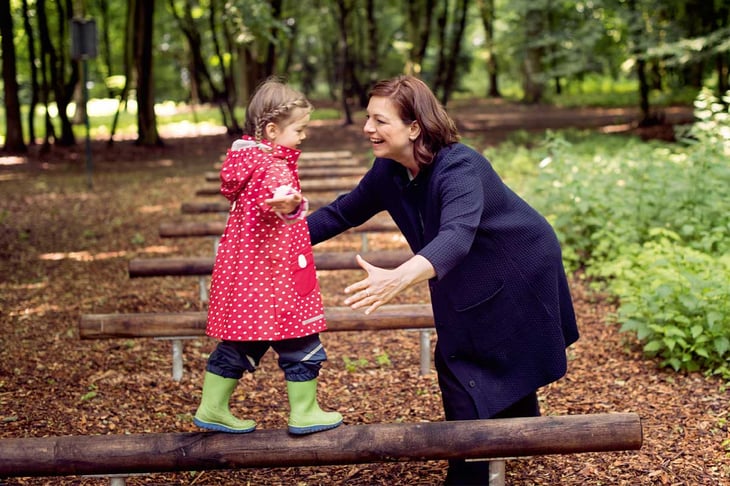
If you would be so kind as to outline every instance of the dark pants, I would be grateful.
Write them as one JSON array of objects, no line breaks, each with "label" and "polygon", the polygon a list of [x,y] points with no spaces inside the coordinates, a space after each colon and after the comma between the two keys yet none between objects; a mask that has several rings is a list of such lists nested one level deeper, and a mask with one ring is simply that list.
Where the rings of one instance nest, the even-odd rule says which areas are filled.
[{"label": "dark pants", "polygon": [[214,374],[227,378],[240,379],[244,372],[254,372],[263,356],[270,347],[278,354],[278,365],[284,372],[286,381],[302,382],[309,381],[318,377],[322,362],[326,361],[327,357],[318,334],[314,334],[300,338],[277,341],[220,341],[208,360],[206,370]]},{"label": "dark pants", "polygon": [[[435,354],[435,361],[442,398],[446,420],[471,420],[489,418],[506,418],[540,416],[540,411],[536,391],[530,394],[514,404],[491,417],[480,417],[472,398],[446,365],[438,350]],[[445,485],[487,485],[489,481],[489,461],[476,461],[468,462],[462,459],[449,460],[449,465]]]}]

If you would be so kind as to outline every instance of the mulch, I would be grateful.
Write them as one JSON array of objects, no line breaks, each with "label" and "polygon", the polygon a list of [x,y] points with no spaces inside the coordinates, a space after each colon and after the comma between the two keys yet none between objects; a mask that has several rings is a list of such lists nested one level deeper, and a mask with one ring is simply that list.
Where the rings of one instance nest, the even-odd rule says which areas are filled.
[{"label": "mulch", "polygon": [[[129,279],[126,262],[137,257],[212,255],[211,239],[160,239],[157,232],[160,223],[213,218],[180,214],[180,203],[190,200],[231,139],[224,134],[184,134],[165,132],[166,147],[144,149],[120,140],[110,149],[102,142],[94,142],[93,191],[87,188],[83,146],[42,155],[34,148],[30,159],[0,158],[0,438],[196,431],[191,419],[198,402],[205,360],[215,343],[204,338],[184,342],[184,377],[179,383],[171,379],[171,344],[165,340],[79,340],[77,326],[81,314],[201,310],[197,278]],[[641,450],[522,458],[507,462],[507,483],[530,485],[730,485],[729,396],[726,383],[717,378],[660,369],[657,362],[643,357],[640,344],[614,324],[615,303],[606,295],[590,290],[590,283],[577,273],[571,280],[582,339],[570,348],[568,375],[538,393],[544,415],[632,412],[642,417],[644,440]],[[319,398],[324,407],[341,411],[347,424],[441,421],[443,417],[436,374],[419,375],[419,335],[412,331],[328,333],[322,336],[329,358],[322,371]],[[127,478],[127,484],[374,485],[436,485],[444,481],[445,463],[441,461],[137,475]],[[256,374],[244,376],[231,402],[236,414],[256,419],[261,429],[284,429],[287,416],[285,386],[273,352],[269,352]],[[349,148],[366,164],[369,155],[359,127],[320,122],[312,127],[304,150]],[[491,107],[483,105],[477,113],[465,111],[460,125],[485,148],[504,138],[498,128],[482,126]],[[342,305],[343,287],[363,277],[360,271],[320,272],[325,305]],[[70,477],[66,478],[9,478],[0,482],[9,485],[108,485],[107,478]],[[406,245],[400,236],[389,234],[368,236],[371,249],[397,248]],[[321,245],[322,250],[358,250],[360,236],[343,236]],[[427,289],[422,285],[401,295],[396,303],[427,302]],[[671,127],[654,130],[652,137],[670,138]],[[629,122],[625,132],[648,137]],[[494,115],[507,112],[504,106],[493,106]],[[575,113],[566,111],[564,120],[575,119]],[[521,107],[526,119],[536,118]]]}]

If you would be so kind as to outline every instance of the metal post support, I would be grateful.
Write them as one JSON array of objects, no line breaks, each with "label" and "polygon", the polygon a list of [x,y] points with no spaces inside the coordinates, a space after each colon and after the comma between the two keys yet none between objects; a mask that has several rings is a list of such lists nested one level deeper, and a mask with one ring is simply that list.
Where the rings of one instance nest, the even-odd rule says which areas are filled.
[{"label": "metal post support", "polygon": [[432,330],[428,329],[419,329],[420,337],[420,374],[425,375],[430,373],[431,365],[431,360],[430,337]]},{"label": "metal post support", "polygon": [[183,364],[183,339],[194,339],[195,337],[182,336],[184,337],[160,337],[154,339],[163,340],[170,340],[172,344],[172,377],[174,381],[179,382],[182,378],[184,369]]},{"label": "metal post support", "polygon": [[489,486],[505,486],[505,460],[493,460],[489,462]]},{"label": "metal post support", "polygon": [[112,476],[111,478],[110,476],[109,486],[125,486],[126,484],[126,476]]},{"label": "metal post support", "polygon": [[85,119],[86,137],[86,158],[87,180],[87,185],[89,189],[93,189],[93,180],[92,176],[93,172],[93,168],[91,144],[90,131],[90,119],[88,111],[88,103],[89,99],[88,88],[89,73],[88,62],[85,57],[82,62],[83,66],[83,98]]},{"label": "metal post support", "polygon": [[205,276],[199,276],[199,291],[200,303],[205,304],[209,302],[208,283],[208,278]]}]

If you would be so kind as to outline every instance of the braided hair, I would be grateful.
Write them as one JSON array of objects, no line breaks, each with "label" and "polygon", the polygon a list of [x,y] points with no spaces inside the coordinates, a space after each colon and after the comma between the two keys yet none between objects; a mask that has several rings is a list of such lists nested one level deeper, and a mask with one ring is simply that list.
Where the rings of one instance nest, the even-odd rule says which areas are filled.
[{"label": "braided hair", "polygon": [[295,90],[278,78],[269,78],[259,85],[249,102],[246,112],[246,118],[244,126],[244,134],[249,135],[259,141],[265,138],[265,128],[268,123],[273,123],[280,125],[288,119],[296,108],[301,108],[311,113],[313,107],[303,94]]}]

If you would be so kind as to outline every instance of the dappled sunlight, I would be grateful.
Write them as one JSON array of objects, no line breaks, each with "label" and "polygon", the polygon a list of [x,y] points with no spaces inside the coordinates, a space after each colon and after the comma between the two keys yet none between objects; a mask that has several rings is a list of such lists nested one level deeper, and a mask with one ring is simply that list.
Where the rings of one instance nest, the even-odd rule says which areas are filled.
[{"label": "dappled sunlight", "polygon": [[152,206],[143,206],[139,208],[139,212],[143,214],[147,214],[158,213],[165,211],[165,207],[161,205],[154,205]]},{"label": "dappled sunlight", "polygon": [[150,167],[170,167],[174,166],[174,161],[170,159],[160,159],[158,160],[150,161],[146,163],[145,162],[145,166]]},{"label": "dappled sunlight", "polygon": [[126,251],[106,252],[92,253],[88,251],[66,252],[44,253],[39,256],[40,260],[52,261],[69,260],[86,262],[112,259],[119,258],[128,258],[139,253],[152,254],[168,254],[178,252],[179,248],[175,246],[158,245],[147,247],[133,251]]},{"label": "dappled sunlight", "polygon": [[12,166],[24,164],[27,162],[27,158],[18,156],[4,156],[0,158],[0,166]]},{"label": "dappled sunlight", "polygon": [[176,246],[158,245],[155,246],[149,246],[142,249],[137,250],[137,253],[164,254],[175,253],[180,251],[179,247]]},{"label": "dappled sunlight", "polygon": [[8,174],[4,174],[0,175],[0,182],[5,181],[11,181],[15,180],[24,179],[27,177],[25,174],[15,173],[6,173]]},{"label": "dappled sunlight", "polygon": [[66,252],[44,253],[39,256],[39,260],[54,261],[66,260],[83,261],[93,261],[124,257],[128,252],[124,251],[114,252],[104,252],[93,254],[88,251],[81,251],[77,252]]},{"label": "dappled sunlight", "polygon": [[26,308],[16,312],[10,312],[9,316],[16,317],[36,315],[42,315],[51,312],[58,312],[62,310],[62,306],[47,303],[43,303],[37,306],[29,308]]},{"label": "dappled sunlight", "polygon": [[11,291],[9,290],[35,290],[47,288],[48,284],[47,280],[42,282],[27,283],[13,284],[8,283],[6,284],[0,285],[0,289]]}]

